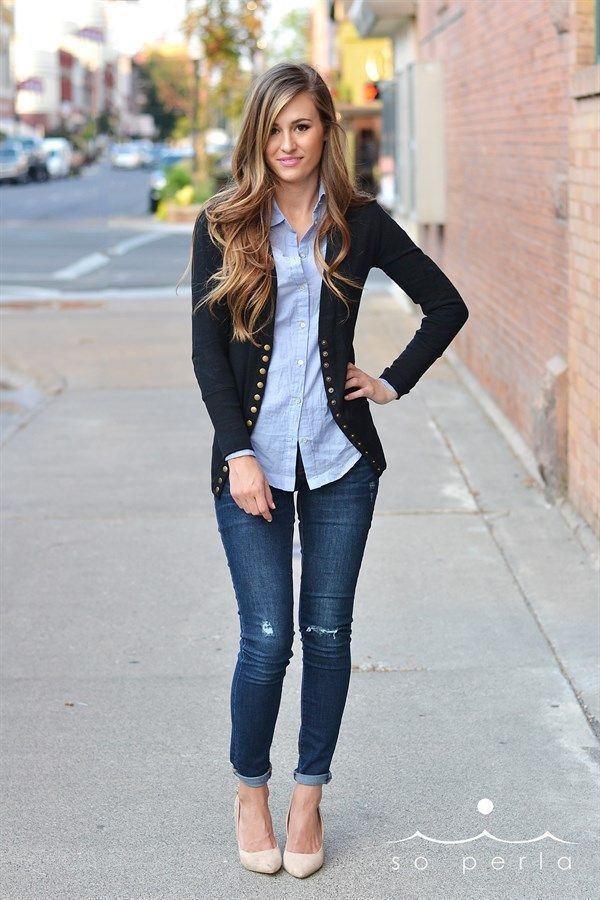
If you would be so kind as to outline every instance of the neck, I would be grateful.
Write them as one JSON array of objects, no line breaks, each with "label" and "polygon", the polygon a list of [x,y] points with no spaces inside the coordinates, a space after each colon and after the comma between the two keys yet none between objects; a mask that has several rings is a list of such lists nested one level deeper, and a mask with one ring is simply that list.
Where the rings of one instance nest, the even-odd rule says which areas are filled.
[{"label": "neck", "polygon": [[319,184],[319,175],[315,173],[302,182],[290,185],[286,184],[278,186],[275,191],[275,198],[280,209],[286,215],[302,217],[310,215],[316,204],[318,198]]}]

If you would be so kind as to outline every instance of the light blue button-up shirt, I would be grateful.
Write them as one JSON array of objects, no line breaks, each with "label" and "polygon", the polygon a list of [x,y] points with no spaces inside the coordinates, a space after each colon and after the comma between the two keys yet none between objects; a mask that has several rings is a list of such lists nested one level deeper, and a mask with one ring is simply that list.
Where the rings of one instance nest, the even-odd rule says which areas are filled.
[{"label": "light blue button-up shirt", "polygon": [[[272,487],[294,491],[296,479],[296,457],[298,444],[309,488],[314,489],[339,478],[347,472],[362,455],[341,430],[332,416],[324,387],[318,343],[319,312],[322,277],[316,265],[313,248],[314,234],[325,208],[325,190],[322,180],[310,227],[300,241],[273,197],[270,239],[277,273],[277,297],[271,358],[260,409],[251,437],[253,450],[240,450],[225,456],[226,460],[243,455],[255,455]],[[325,236],[319,245],[325,257],[327,241]],[[383,379],[379,379],[395,394],[395,389]]]}]

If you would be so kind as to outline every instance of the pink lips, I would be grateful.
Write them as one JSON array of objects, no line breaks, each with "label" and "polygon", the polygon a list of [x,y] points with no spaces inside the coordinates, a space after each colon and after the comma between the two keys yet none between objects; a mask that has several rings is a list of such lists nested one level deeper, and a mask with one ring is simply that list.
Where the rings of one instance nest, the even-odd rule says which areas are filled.
[{"label": "pink lips", "polygon": [[289,158],[283,158],[277,159],[281,164],[288,167],[292,167],[297,165],[303,158],[291,157]]}]

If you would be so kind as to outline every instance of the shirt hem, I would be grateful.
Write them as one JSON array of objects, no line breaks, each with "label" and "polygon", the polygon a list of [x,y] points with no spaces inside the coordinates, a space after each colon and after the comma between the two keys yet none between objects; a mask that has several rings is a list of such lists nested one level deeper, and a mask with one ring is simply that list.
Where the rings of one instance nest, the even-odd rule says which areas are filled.
[{"label": "shirt hem", "polygon": [[[363,455],[359,450],[355,455],[351,456],[340,472],[337,466],[331,467],[316,478],[311,480],[305,472],[305,475],[308,486],[312,490],[339,479],[350,470]],[[269,481],[269,485],[278,489],[291,492],[295,490],[296,476],[291,479],[285,483],[290,486],[281,487]]]}]

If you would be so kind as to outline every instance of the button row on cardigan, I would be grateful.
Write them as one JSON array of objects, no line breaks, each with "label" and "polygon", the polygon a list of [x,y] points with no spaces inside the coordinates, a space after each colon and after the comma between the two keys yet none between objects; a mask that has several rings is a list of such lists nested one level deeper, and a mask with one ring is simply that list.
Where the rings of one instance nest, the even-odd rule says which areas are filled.
[{"label": "button row on cardigan", "polygon": [[[257,413],[259,408],[253,404],[249,409],[249,413]],[[267,371],[266,367],[260,367],[258,371],[260,375],[266,375]],[[262,389],[264,386],[264,382],[260,380],[256,382],[256,387]],[[260,358],[262,362],[268,362],[270,358],[268,355],[264,355]],[[248,427],[252,426],[254,424],[254,420],[247,418],[246,423]],[[271,345],[267,343],[263,345],[263,349],[268,352],[271,348]],[[258,402],[261,398],[261,394],[254,394],[253,399]]]},{"label": "button row on cardigan", "polygon": [[[219,476],[217,484],[214,489],[215,494],[219,492],[223,477]],[[259,369],[259,374],[264,376],[267,372],[267,368],[261,366]],[[264,381],[260,380],[256,382],[257,388],[262,389],[264,386]],[[258,407],[253,404],[250,408],[250,413],[255,413],[258,411]],[[264,355],[260,358],[262,362],[268,362],[270,358],[268,355]],[[267,343],[263,345],[263,350],[268,351],[271,349],[271,345]],[[253,419],[247,419],[245,424],[249,427],[253,425]],[[261,398],[261,394],[254,394],[253,399],[258,402]],[[222,470],[227,473],[228,467],[224,465]]]}]

